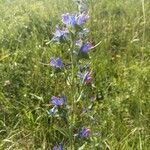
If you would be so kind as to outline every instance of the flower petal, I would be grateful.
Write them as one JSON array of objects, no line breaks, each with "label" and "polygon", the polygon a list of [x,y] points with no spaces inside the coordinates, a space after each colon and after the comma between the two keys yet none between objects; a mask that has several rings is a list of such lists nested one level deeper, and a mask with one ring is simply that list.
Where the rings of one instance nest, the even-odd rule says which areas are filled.
[{"label": "flower petal", "polygon": [[85,45],[84,43],[80,49],[80,52],[87,53],[92,47],[91,43],[86,43]]},{"label": "flower petal", "polygon": [[73,26],[76,25],[76,20],[75,16],[68,13],[64,14],[62,16],[62,21],[65,25],[69,26]]},{"label": "flower petal", "polygon": [[62,106],[64,104],[65,100],[64,96],[63,96],[60,98],[58,98],[54,96],[53,97],[52,95],[51,100],[52,105],[57,106]]},{"label": "flower petal", "polygon": [[81,138],[85,138],[89,137],[90,133],[90,129],[88,128],[82,128],[79,133],[79,137]]},{"label": "flower petal", "polygon": [[60,59],[61,58],[53,58],[53,56],[50,60],[50,66],[51,66],[55,68],[63,68],[64,66]]},{"label": "flower petal", "polygon": [[88,15],[84,14],[80,14],[77,19],[77,25],[81,26],[82,25],[86,22],[89,17]]}]

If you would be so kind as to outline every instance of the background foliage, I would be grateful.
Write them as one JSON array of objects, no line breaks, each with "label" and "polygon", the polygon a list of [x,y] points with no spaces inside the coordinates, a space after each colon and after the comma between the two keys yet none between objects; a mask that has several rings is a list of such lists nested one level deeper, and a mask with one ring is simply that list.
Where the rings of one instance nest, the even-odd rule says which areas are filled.
[{"label": "background foliage", "polygon": [[68,90],[60,81],[54,82],[55,77],[51,76],[52,71],[50,67],[41,65],[41,62],[48,63],[52,53],[57,54],[57,50],[63,47],[51,46],[46,44],[52,37],[53,32],[60,19],[61,14],[77,10],[74,4],[69,0],[0,0],[0,92],[0,149],[19,149],[23,150],[32,149],[50,149],[53,145],[58,144],[63,140],[66,149],[71,150],[73,146],[76,149],[92,149],[127,150],[131,149],[148,150],[150,146],[150,66],[150,2],[145,0],[145,5],[139,0],[88,0],[90,20],[86,25],[90,30],[89,37],[93,43],[97,43],[101,40],[101,44],[94,51],[90,53],[94,76],[95,90],[93,94],[97,97],[92,110],[87,115],[79,116],[85,125],[89,124],[88,116],[94,117],[94,125],[91,120],[90,126],[92,133],[89,141],[79,141],[74,143],[70,143],[70,137],[68,129],[60,120],[54,120],[48,118],[47,111],[49,108],[49,101],[51,96],[59,91],[63,88],[67,94]]}]

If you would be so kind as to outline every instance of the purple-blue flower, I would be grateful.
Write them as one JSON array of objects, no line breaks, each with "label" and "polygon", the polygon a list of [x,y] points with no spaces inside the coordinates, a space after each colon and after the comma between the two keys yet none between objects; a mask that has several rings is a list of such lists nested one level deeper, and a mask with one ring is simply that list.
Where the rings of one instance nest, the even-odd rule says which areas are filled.
[{"label": "purple-blue flower", "polygon": [[83,127],[79,132],[79,137],[82,138],[88,138],[90,134],[90,129],[89,128],[85,128]]},{"label": "purple-blue flower", "polygon": [[65,31],[61,30],[58,28],[57,28],[54,34],[56,37],[60,37],[64,36]]},{"label": "purple-blue flower", "polygon": [[63,145],[61,144],[58,145],[60,146],[54,146],[52,150],[63,150]]},{"label": "purple-blue flower", "polygon": [[63,96],[59,98],[54,96],[52,96],[51,99],[51,104],[54,106],[62,106],[65,102],[65,97]]},{"label": "purple-blue flower", "polygon": [[51,41],[54,42],[58,42],[59,40],[64,39],[67,37],[67,33],[69,33],[65,30],[62,30],[58,27],[56,27],[56,32],[55,30],[54,36]]},{"label": "purple-blue flower", "polygon": [[76,25],[80,26],[84,24],[87,20],[89,17],[89,16],[85,14],[81,14],[77,16],[78,15],[72,15],[74,14],[65,13],[67,14],[63,14],[62,17],[62,22],[67,26],[76,26]]},{"label": "purple-blue flower", "polygon": [[77,25],[81,26],[81,25],[85,23],[89,17],[88,15],[84,14],[80,14],[77,18]]},{"label": "purple-blue flower", "polygon": [[85,74],[83,74],[80,72],[78,72],[78,76],[82,79],[82,83],[87,84],[91,83],[92,79],[91,75],[92,73],[92,71],[90,71],[86,72]]},{"label": "purple-blue flower", "polygon": [[89,71],[84,75],[83,80],[83,82],[86,84],[92,83],[91,82],[92,79],[91,74],[93,72]]},{"label": "purple-blue flower", "polygon": [[65,25],[70,26],[72,26],[76,25],[76,17],[75,16],[68,13],[64,14],[62,16],[62,21]]},{"label": "purple-blue flower", "polygon": [[50,66],[51,66],[57,69],[59,68],[60,69],[64,67],[64,65],[60,59],[61,58],[53,58],[53,56],[50,60]]},{"label": "purple-blue flower", "polygon": [[82,45],[80,49],[80,52],[85,53],[87,53],[92,47],[91,43],[86,43]]}]

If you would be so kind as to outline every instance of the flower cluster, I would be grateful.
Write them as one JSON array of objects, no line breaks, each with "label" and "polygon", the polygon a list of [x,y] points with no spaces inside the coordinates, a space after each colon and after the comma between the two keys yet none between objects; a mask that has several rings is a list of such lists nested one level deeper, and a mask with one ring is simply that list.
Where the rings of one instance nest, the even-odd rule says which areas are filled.
[{"label": "flower cluster", "polygon": [[[87,87],[92,84],[92,69],[90,69],[88,64],[84,65],[83,63],[84,67],[81,67],[82,63],[81,59],[90,58],[88,57],[84,57],[89,55],[89,53],[93,48],[92,44],[89,41],[85,40],[89,30],[86,28],[84,26],[87,21],[89,17],[87,11],[87,10],[82,9],[85,8],[80,6],[83,5],[80,0],[77,1],[77,2],[79,10],[79,13],[75,14],[66,13],[61,16],[61,21],[62,25],[61,26],[57,26],[52,39],[51,40],[52,43],[65,44],[69,47],[66,49],[66,53],[71,57],[66,62],[70,61],[71,67],[68,69],[66,69],[66,65],[65,60],[62,61],[59,56],[50,58],[50,65],[54,70],[58,69],[63,72],[63,71],[68,72],[67,74],[67,78],[69,78],[71,83],[68,85],[71,90],[71,91],[75,96],[72,97],[71,104],[69,108],[73,109],[69,112],[73,112],[75,108],[77,102],[81,99],[82,95],[85,95],[84,90]],[[51,109],[47,113],[51,116],[55,116],[56,113],[62,111],[67,110],[69,109],[66,109],[67,105],[66,104],[66,98],[65,96],[55,97],[57,96],[52,96],[50,100]],[[86,139],[90,137],[91,130],[89,128],[81,126],[80,130],[77,134],[79,139]],[[59,145],[54,147],[53,150],[61,150],[63,149],[62,144]],[[76,90],[76,86],[75,84],[81,85],[80,86],[80,90]],[[88,109],[85,107],[83,110],[84,113],[87,113]],[[70,118],[74,118],[73,116]],[[72,115],[72,113],[69,114]],[[71,71],[68,70],[70,69]],[[79,83],[78,81],[79,78]]]},{"label": "flower cluster", "polygon": [[59,98],[54,96],[52,96],[51,99],[50,103],[54,106],[48,111],[49,116],[50,115],[52,115],[56,113],[57,112],[57,108],[63,105],[64,105],[65,101],[65,97],[63,96]]},{"label": "flower cluster", "polygon": [[89,17],[89,16],[85,14],[75,15],[74,15],[67,13],[68,14],[63,14],[62,17],[62,22],[68,27],[82,26],[87,20]]}]

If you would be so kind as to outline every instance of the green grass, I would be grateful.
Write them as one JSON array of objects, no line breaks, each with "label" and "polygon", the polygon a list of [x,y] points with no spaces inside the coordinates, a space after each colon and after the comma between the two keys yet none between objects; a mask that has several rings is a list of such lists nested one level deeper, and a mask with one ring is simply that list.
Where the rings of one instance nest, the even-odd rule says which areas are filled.
[{"label": "green grass", "polygon": [[[65,150],[78,149],[83,145],[84,150],[143,150],[149,150],[150,146],[150,66],[150,2],[146,0],[143,6],[143,0],[88,0],[90,19],[86,25],[90,30],[89,38],[95,43],[102,42],[94,51],[90,53],[91,59],[91,67],[94,73],[93,78],[95,86],[93,95],[97,97],[96,101],[92,109],[87,116],[80,116],[77,112],[75,126],[79,127],[80,123],[91,128],[91,137],[89,141],[75,141],[72,143],[70,128],[62,121],[58,119],[49,118],[47,111],[49,108],[49,100],[51,96],[59,93],[62,89],[70,101],[67,85],[61,84],[63,79],[60,79],[56,84],[55,77],[51,76],[52,72],[51,68],[43,66],[40,62],[48,63],[52,54],[57,55],[58,50],[62,48],[45,44],[52,38],[52,33],[59,22],[62,13],[75,11],[76,9],[71,0],[0,0],[0,150],[47,150],[59,142],[63,141]],[[95,123],[88,117],[92,115],[95,119]],[[95,135],[98,131],[101,135]]]}]

